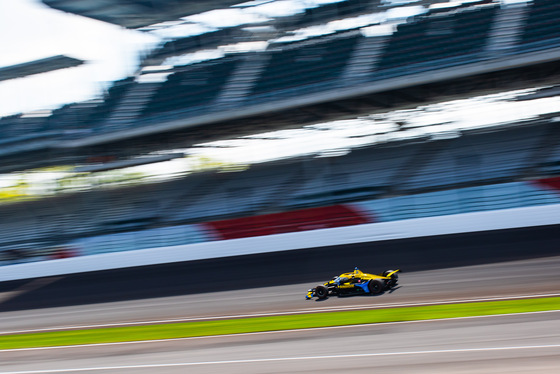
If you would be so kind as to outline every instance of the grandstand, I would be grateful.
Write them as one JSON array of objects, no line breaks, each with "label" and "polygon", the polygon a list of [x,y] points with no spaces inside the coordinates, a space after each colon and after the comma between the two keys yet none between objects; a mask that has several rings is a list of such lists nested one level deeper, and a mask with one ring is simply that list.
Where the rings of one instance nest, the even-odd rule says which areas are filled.
[{"label": "grandstand", "polygon": [[[554,1],[536,0],[528,2],[468,1],[448,4],[442,1],[418,1],[411,7],[376,1],[347,0],[309,8],[288,17],[273,18],[251,28],[240,25],[193,36],[166,39],[146,57],[135,75],[115,82],[105,96],[86,102],[72,103],[48,113],[32,116],[22,114],[1,118],[0,170],[7,172],[49,166],[72,165],[76,173],[92,173],[181,158],[176,149],[193,149],[196,145],[288,128],[299,128],[338,119],[355,119],[364,116],[391,117],[399,109],[429,112],[427,104],[523,88],[532,90],[504,99],[512,103],[557,97],[560,30],[556,21],[560,7]],[[0,260],[4,265],[59,257],[61,248],[72,248],[69,255],[84,255],[178,245],[250,236],[508,208],[558,204],[560,199],[557,180],[560,162],[559,110],[551,106],[543,112],[517,119],[496,120],[484,126],[441,130],[424,130],[432,125],[411,125],[411,119],[390,119],[392,130],[349,148],[335,158],[312,152],[285,159],[256,163],[242,171],[217,168],[124,187],[116,183],[108,187],[75,189],[47,194],[36,200],[7,191],[0,207]],[[175,21],[178,26],[193,9],[170,2],[157,14],[141,11],[142,18],[89,7],[93,2],[84,0],[74,8],[75,1],[44,1],[47,5],[149,32],[167,28],[157,22]],[[175,156],[152,157],[154,151],[173,151]],[[195,54],[201,50],[214,51],[205,59]],[[249,42],[244,49],[231,46]],[[224,0],[219,7],[232,5]]]},{"label": "grandstand", "polygon": [[[2,205],[2,248],[26,247],[33,254],[51,253],[47,249],[62,246],[78,248],[80,253],[87,254],[138,249],[156,245],[165,246],[194,243],[225,238],[215,233],[214,225],[228,226],[229,220],[245,227],[235,230],[237,237],[258,233],[293,231],[355,224],[356,218],[361,222],[378,222],[499,209],[560,203],[560,192],[553,181],[559,179],[550,170],[551,165],[559,165],[560,134],[555,123],[546,118],[513,125],[465,132],[460,137],[447,139],[423,139],[396,141],[354,150],[347,155],[331,158],[304,157],[254,165],[245,171],[224,173],[217,170],[191,174],[168,182],[150,183],[141,186],[104,188],[97,190],[71,193],[39,200]],[[283,228],[286,220],[298,221],[311,209],[328,208],[320,218]],[[244,217],[267,218],[268,226],[256,231],[255,222],[238,221]],[[348,207],[340,211],[335,207]]]},{"label": "grandstand", "polygon": [[[48,144],[56,152],[65,153],[60,149],[104,144],[132,138],[142,141],[148,136],[181,132],[191,138],[199,132],[201,126],[214,127],[215,136],[222,136],[219,127],[221,123],[234,121],[237,129],[244,122],[243,132],[252,131],[265,123],[273,129],[287,124],[281,113],[292,108],[313,113],[312,117],[298,117],[293,121],[300,125],[314,121],[327,111],[327,120],[353,112],[385,108],[397,101],[410,105],[428,98],[443,88],[453,87],[455,94],[491,89],[487,75],[492,73],[492,83],[499,81],[499,85],[525,84],[528,77],[556,82],[555,61],[558,57],[557,42],[558,36],[553,26],[540,30],[535,24],[534,18],[555,16],[539,2],[515,6],[502,6],[497,2],[479,1],[468,7],[417,10],[418,15],[403,19],[391,18],[387,15],[364,19],[358,15],[381,10],[373,5],[353,7],[355,13],[342,12],[341,16],[353,23],[349,28],[334,27],[325,34],[313,35],[302,40],[297,29],[282,29],[272,20],[269,26],[276,30],[273,38],[267,40],[265,49],[247,51],[215,49],[217,57],[192,63],[193,53],[183,54],[191,50],[207,50],[221,41],[223,47],[239,41],[254,40],[249,36],[240,36],[228,29],[222,29],[223,35],[203,34],[188,48],[168,45],[192,38],[172,39],[148,56],[137,75],[117,82],[105,97],[92,103],[71,104],[43,118],[38,133],[48,128],[56,141]],[[167,64],[168,58],[152,66],[154,56],[162,53],[176,56],[174,67]],[[544,64],[538,69],[531,69],[535,64]],[[29,145],[22,149],[27,152],[34,147]],[[323,19],[312,18],[314,25]],[[18,147],[14,146],[11,153],[17,153]],[[37,142],[37,148],[44,147],[43,143]],[[539,37],[531,37],[538,29]],[[466,75],[470,79],[457,81]],[[0,124],[11,119],[0,119]]]}]

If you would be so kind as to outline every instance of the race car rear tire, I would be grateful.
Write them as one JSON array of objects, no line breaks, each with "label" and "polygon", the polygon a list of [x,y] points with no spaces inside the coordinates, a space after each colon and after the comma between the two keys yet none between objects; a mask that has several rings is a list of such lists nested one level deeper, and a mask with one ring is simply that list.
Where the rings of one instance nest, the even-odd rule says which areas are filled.
[{"label": "race car rear tire", "polygon": [[383,291],[385,287],[385,283],[383,280],[379,279],[373,279],[369,281],[368,286],[371,295],[372,294],[378,294],[382,292]]},{"label": "race car rear tire", "polygon": [[325,299],[328,295],[328,289],[327,287],[323,285],[320,285],[316,287],[315,291],[315,295],[316,295],[318,299]]},{"label": "race car rear tire", "polygon": [[[398,279],[399,278],[397,273],[394,273],[394,274],[390,276],[390,278],[387,282],[387,289],[389,289],[397,285]],[[392,270],[385,270],[382,275],[386,277],[386,276],[392,272],[394,271]]]},{"label": "race car rear tire", "polygon": [[[387,270],[385,271],[384,271],[382,275],[386,277],[389,274],[395,270]],[[398,279],[398,273],[394,273],[391,277],[391,279]]]}]

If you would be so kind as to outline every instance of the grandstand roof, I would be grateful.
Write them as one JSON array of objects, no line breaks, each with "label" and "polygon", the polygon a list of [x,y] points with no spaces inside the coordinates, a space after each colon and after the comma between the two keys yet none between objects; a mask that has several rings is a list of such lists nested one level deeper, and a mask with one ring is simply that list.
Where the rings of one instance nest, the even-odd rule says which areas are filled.
[{"label": "grandstand roof", "polygon": [[185,0],[181,1],[173,0],[159,0],[155,2],[148,0],[42,0],[43,3],[50,7],[66,12],[80,15],[134,29],[162,22],[175,20],[179,17],[196,14],[219,8],[225,8],[243,1],[239,0],[206,0],[202,1],[192,0]]},{"label": "grandstand roof", "polygon": [[57,55],[50,57],[41,59],[15,65],[0,68],[0,81],[24,77],[26,76],[43,73],[47,72],[81,65],[85,61],[62,55]]}]

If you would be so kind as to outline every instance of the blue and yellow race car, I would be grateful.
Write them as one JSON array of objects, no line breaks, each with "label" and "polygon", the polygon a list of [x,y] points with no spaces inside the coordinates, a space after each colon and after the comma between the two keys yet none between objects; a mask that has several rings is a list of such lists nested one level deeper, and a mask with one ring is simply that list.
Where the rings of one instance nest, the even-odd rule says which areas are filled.
[{"label": "blue and yellow race car", "polygon": [[401,270],[387,270],[380,274],[374,274],[364,273],[357,268],[352,272],[344,273],[323,284],[308,290],[306,299],[311,299],[316,296],[319,299],[324,299],[331,295],[341,296],[367,294],[378,294],[386,290],[394,288],[398,282],[398,272]]}]

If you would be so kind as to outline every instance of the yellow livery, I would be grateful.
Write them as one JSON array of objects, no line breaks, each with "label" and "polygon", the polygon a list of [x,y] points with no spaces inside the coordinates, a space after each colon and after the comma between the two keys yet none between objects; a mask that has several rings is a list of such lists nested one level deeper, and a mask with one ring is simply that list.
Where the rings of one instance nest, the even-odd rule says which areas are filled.
[{"label": "yellow livery", "polygon": [[378,294],[384,291],[396,287],[398,280],[398,272],[401,270],[387,270],[380,274],[373,274],[365,273],[356,268],[353,272],[344,273],[334,277],[330,281],[309,290],[306,296],[306,300],[315,297],[319,299],[324,299],[331,295],[342,296],[348,295],[371,294]]}]

